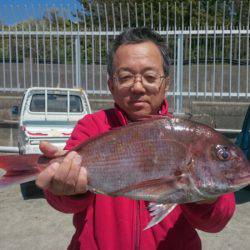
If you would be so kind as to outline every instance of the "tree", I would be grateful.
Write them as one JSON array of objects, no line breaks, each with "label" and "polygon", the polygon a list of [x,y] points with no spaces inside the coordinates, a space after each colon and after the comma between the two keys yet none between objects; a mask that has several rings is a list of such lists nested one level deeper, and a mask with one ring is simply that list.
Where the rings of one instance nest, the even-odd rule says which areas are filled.
[{"label": "tree", "polygon": [[[235,27],[239,26],[240,14],[240,8],[242,7],[241,21],[243,25],[247,23],[248,11],[248,1],[243,2],[239,0],[233,2],[229,0],[223,1],[217,1],[213,0],[209,1],[205,0],[198,1],[194,0],[184,1],[179,0],[173,1],[157,0],[145,1],[139,0],[135,1],[127,0],[94,0],[90,1],[86,0],[77,0],[83,7],[83,11],[78,11],[77,15],[81,21],[85,21],[88,28],[89,28],[93,25],[97,30],[99,27],[99,19],[100,21],[102,30],[107,29],[107,23],[110,30],[114,30],[114,16],[116,21],[116,27],[143,26],[144,25],[158,29],[160,23],[162,27],[167,27],[168,24],[171,28],[176,24],[179,29],[182,25],[189,28],[191,22],[192,27],[196,29],[198,24],[197,20],[200,19],[200,27],[204,27],[207,23],[210,28],[214,27],[215,15],[216,17],[216,25],[219,27],[223,25],[223,15],[224,3],[225,1],[224,21],[224,25],[230,27],[231,18]],[[192,19],[190,23],[190,13],[192,13]],[[161,10],[161,15],[159,15],[159,7]],[[192,11],[190,11],[190,6],[192,7]],[[217,5],[217,11],[215,14],[216,7]],[[144,10],[145,12],[145,20],[144,17]]]}]

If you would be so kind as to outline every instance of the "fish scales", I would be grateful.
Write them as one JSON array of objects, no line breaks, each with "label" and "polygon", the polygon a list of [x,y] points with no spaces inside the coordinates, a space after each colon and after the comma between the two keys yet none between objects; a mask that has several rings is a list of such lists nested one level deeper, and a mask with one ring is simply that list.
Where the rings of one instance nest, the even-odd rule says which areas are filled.
[{"label": "fish scales", "polygon": [[[214,198],[228,192],[236,191],[250,183],[250,164],[240,149],[224,136],[211,128],[193,121],[163,117],[162,118],[133,123],[116,129],[89,140],[72,149],[78,152],[82,157],[82,164],[87,170],[88,183],[87,187],[89,191],[114,196],[123,196],[133,199],[149,201],[149,211],[152,218],[146,229],[155,225],[171,212],[177,204],[200,201]],[[0,179],[0,187],[35,179],[38,174],[51,163],[56,162],[61,163],[64,157],[48,159],[40,155],[25,155],[21,156],[0,156],[0,169],[7,172]]]},{"label": "fish scales", "polygon": [[[175,138],[170,139],[171,143],[168,143],[169,139],[166,137],[169,132],[169,127],[165,128],[166,121],[158,120],[151,123],[145,123],[144,127],[139,124],[135,126],[128,126],[127,129],[111,131],[108,135],[99,139],[98,145],[97,146],[94,140],[84,147],[82,154],[90,156],[90,158],[84,158],[84,165],[88,171],[89,186],[93,186],[96,189],[101,190],[105,193],[110,193],[124,188],[127,186],[164,176],[172,175],[175,170],[176,162],[175,155],[180,153],[179,162],[183,161],[182,165],[186,165],[187,163],[185,148],[177,143]],[[102,157],[95,156],[98,152],[102,152]],[[159,131],[161,131],[161,135],[159,139]],[[112,181],[115,176],[116,182]],[[168,168],[166,168],[166,161],[168,164]],[[100,177],[104,180],[100,182]],[[141,196],[133,198],[142,198]]]},{"label": "fish scales", "polygon": [[[115,196],[120,195],[135,199],[140,199],[158,202],[171,202],[180,203],[196,201],[213,197],[226,192],[234,191],[249,183],[249,163],[245,158],[242,152],[231,142],[221,134],[209,127],[189,120],[164,118],[153,119],[142,122],[137,122],[111,131],[81,144],[74,149],[82,156],[82,164],[87,170],[89,190]],[[19,181],[17,176],[21,175],[19,182],[25,181],[25,175],[21,170],[30,162],[29,166],[32,170],[29,174],[29,178],[37,176],[39,172],[49,164],[56,161],[61,162],[63,158],[58,158],[50,160],[40,156],[19,156],[18,160],[11,161],[12,168],[8,164],[8,158],[0,158],[0,168],[7,171],[7,175],[0,177],[0,186],[4,186],[11,182],[11,176],[15,174],[15,182]],[[20,172],[15,172],[19,165]]]}]

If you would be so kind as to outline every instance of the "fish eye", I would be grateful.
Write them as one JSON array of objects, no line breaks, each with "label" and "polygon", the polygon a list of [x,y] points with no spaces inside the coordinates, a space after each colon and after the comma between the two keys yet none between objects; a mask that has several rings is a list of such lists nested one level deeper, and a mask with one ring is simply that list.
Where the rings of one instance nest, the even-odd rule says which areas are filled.
[{"label": "fish eye", "polygon": [[217,145],[216,148],[216,154],[218,158],[219,159],[223,161],[226,161],[230,159],[231,157],[231,155],[228,148],[224,146],[220,145]]}]

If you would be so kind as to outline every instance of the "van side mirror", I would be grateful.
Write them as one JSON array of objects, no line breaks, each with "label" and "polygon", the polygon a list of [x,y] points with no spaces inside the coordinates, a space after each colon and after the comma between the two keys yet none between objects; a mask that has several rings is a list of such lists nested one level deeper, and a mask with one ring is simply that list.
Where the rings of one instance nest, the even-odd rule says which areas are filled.
[{"label": "van side mirror", "polygon": [[12,115],[18,115],[19,113],[19,106],[12,106],[11,111]]}]

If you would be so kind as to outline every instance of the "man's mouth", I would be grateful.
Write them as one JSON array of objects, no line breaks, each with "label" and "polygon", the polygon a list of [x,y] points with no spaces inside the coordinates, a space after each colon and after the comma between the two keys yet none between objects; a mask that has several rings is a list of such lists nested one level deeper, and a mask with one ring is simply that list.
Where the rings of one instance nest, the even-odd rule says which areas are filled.
[{"label": "man's mouth", "polygon": [[138,100],[140,99],[136,100],[133,100],[130,102],[135,103],[145,103],[147,101],[143,100]]},{"label": "man's mouth", "polygon": [[138,106],[142,105],[146,103],[145,101],[141,101],[137,100],[139,101],[134,101],[133,100],[132,105]]}]

